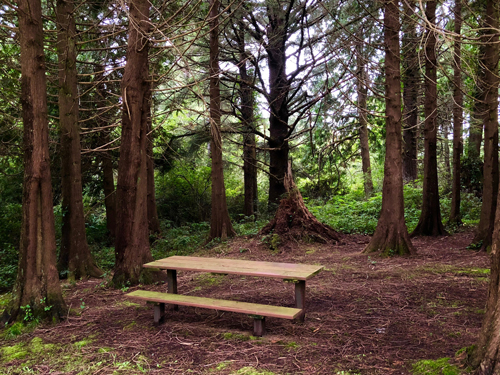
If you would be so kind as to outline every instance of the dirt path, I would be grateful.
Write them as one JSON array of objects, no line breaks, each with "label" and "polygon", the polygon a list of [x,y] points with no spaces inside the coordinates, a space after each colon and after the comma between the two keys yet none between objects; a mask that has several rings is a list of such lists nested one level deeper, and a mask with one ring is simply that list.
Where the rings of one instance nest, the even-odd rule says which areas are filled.
[{"label": "dirt path", "polygon": [[[322,264],[326,269],[307,283],[307,316],[304,324],[277,319],[267,319],[267,335],[259,339],[251,337],[253,320],[244,315],[185,307],[168,314],[166,323],[158,327],[153,326],[151,306],[133,304],[123,298],[124,291],[108,289],[102,280],[90,280],[66,287],[66,300],[73,310],[66,321],[56,326],[44,326],[5,342],[1,346],[23,347],[27,354],[18,358],[2,358],[0,373],[11,374],[33,373],[38,374],[234,374],[398,374],[408,374],[416,360],[453,357],[458,349],[475,344],[481,323],[486,295],[489,261],[487,254],[466,250],[472,234],[460,233],[450,237],[413,239],[418,251],[417,257],[382,259],[359,254],[369,239],[364,236],[346,236],[343,244],[337,246],[309,244],[289,246],[280,252],[272,252],[256,239],[239,238],[211,250],[204,250],[196,255],[205,256]],[[267,279],[180,272],[178,277],[179,293],[289,306],[293,306],[293,284]],[[163,291],[166,286],[154,286],[147,289]],[[32,348],[37,341],[40,349]]]}]

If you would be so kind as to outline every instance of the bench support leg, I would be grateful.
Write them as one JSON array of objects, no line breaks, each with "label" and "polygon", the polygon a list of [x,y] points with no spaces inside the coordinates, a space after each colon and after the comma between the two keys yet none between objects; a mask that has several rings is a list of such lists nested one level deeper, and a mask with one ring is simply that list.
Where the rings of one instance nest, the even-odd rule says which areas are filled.
[{"label": "bench support leg", "polygon": [[[167,269],[167,275],[168,293],[177,294],[177,274],[176,270]],[[177,311],[178,309],[178,305],[170,305],[173,310]]]},{"label": "bench support leg", "polygon": [[299,308],[303,310],[301,315],[298,318],[299,321],[303,322],[305,318],[305,290],[306,284],[305,280],[300,280],[295,282],[295,302],[296,308]]},{"label": "bench support leg", "polygon": [[154,304],[154,323],[158,325],[159,324],[163,321],[164,317],[165,309],[165,305],[164,303]]},{"label": "bench support leg", "polygon": [[254,318],[254,330],[253,335],[259,337],[263,336],[265,332],[265,317],[261,317],[257,318]]}]

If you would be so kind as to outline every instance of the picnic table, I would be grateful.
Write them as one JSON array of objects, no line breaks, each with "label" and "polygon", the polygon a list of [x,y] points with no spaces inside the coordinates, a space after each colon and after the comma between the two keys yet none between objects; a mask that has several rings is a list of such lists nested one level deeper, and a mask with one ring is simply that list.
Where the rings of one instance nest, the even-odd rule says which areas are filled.
[{"label": "picnic table", "polygon": [[[165,309],[165,304],[171,304],[173,309],[178,309],[178,305],[192,306],[218,310],[250,314],[254,319],[254,336],[263,336],[265,329],[265,317],[272,317],[288,319],[297,319],[303,321],[305,316],[306,286],[306,281],[322,270],[324,266],[300,264],[242,260],[183,256],[173,256],[145,264],[145,268],[163,269],[167,271],[167,293],[138,290],[127,294],[128,298],[147,301],[156,303],[154,310],[154,322],[158,324],[164,319]],[[295,286],[295,308],[209,298],[204,297],[181,295],[177,294],[177,271],[193,271],[247,276],[275,278],[293,282]]]}]

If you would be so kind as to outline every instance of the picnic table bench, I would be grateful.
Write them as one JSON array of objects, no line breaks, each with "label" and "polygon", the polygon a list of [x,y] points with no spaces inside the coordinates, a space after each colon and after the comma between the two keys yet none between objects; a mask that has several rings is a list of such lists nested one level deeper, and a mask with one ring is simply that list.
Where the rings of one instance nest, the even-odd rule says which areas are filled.
[{"label": "picnic table bench", "polygon": [[[163,320],[165,312],[165,304],[172,305],[172,309],[178,309],[178,305],[189,306],[249,314],[254,318],[254,336],[262,336],[265,331],[265,317],[272,317],[288,319],[298,319],[303,321],[305,316],[305,293],[306,281],[322,270],[324,266],[300,264],[211,258],[182,256],[173,256],[145,264],[144,267],[167,270],[167,293],[138,290],[127,294],[128,298],[156,303],[154,307],[154,322],[158,324]],[[295,282],[295,307],[285,307],[193,296],[181,295],[177,294],[177,271],[192,271],[249,276],[275,278]]]}]

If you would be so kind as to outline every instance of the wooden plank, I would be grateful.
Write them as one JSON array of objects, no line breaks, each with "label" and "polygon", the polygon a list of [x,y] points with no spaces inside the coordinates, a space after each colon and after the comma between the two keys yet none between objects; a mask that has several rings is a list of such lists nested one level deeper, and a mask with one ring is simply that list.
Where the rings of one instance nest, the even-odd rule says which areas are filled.
[{"label": "wooden plank", "polygon": [[284,279],[307,280],[323,269],[323,266],[301,264],[253,261],[233,259],[225,259],[181,256],[174,256],[167,258],[145,264],[144,267],[149,268],[171,269],[189,271],[194,271],[242,275],[251,276],[260,276]]},{"label": "wooden plank", "polygon": [[288,319],[294,319],[302,313],[302,309],[285,307],[265,305],[253,303],[215,299],[202,297],[163,293],[159,292],[145,291],[139,290],[126,294],[125,296],[132,299],[155,302],[189,306],[241,313],[252,315],[256,315]]}]

